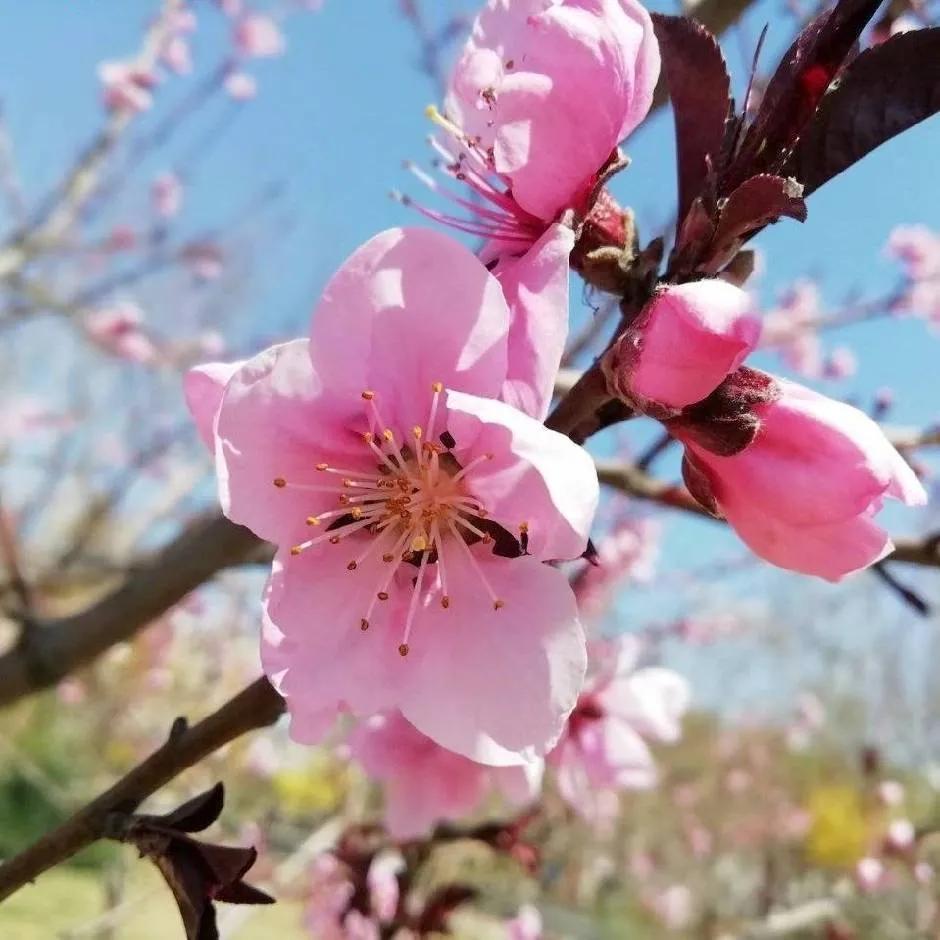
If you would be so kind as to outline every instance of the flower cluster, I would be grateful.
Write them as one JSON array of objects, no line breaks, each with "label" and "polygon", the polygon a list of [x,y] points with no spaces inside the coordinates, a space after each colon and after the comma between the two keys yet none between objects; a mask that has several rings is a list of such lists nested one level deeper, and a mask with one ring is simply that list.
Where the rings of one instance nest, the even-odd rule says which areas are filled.
[{"label": "flower cluster", "polygon": [[[278,548],[265,594],[262,653],[265,671],[287,702],[294,739],[317,743],[341,713],[358,719],[350,751],[371,776],[386,782],[387,826],[403,839],[473,810],[494,787],[519,804],[537,793],[544,760],[556,770],[561,794],[581,814],[600,821],[617,790],[652,785],[656,769],[645,740],[675,741],[689,694],[682,679],[663,669],[635,670],[637,651],[630,643],[594,644],[592,672],[576,594],[560,564],[585,555],[599,496],[595,464],[578,442],[545,426],[567,335],[569,265],[600,232],[617,230],[614,285],[628,276],[628,221],[604,187],[624,162],[618,147],[649,110],[661,63],[650,15],[634,0],[488,0],[456,65],[442,109],[429,112],[443,135],[433,141],[448,188],[415,167],[418,178],[462,208],[462,216],[422,207],[424,216],[485,240],[477,255],[434,229],[398,228],[380,233],[356,250],[329,281],[313,314],[309,337],[276,345],[249,360],[200,366],[186,378],[188,404],[214,459],[224,514]],[[632,410],[660,421],[685,448],[684,475],[690,492],[708,511],[725,517],[755,553],[783,567],[835,579],[879,560],[892,544],[872,518],[888,495],[914,505],[926,495],[914,474],[872,421],[853,408],[744,365],[762,331],[747,293],[709,269],[698,245],[701,261],[694,278],[671,276],[655,286],[661,251],[647,252],[632,285],[647,285],[632,313],[624,290],[624,325],[601,361],[608,391]],[[284,44],[275,24],[252,14],[236,20],[235,41],[241,58],[277,55]],[[154,194],[159,215],[176,212],[181,192],[164,179]],[[742,239],[728,232],[711,240],[716,257],[733,256]],[[766,192],[797,215],[795,189]]]}]

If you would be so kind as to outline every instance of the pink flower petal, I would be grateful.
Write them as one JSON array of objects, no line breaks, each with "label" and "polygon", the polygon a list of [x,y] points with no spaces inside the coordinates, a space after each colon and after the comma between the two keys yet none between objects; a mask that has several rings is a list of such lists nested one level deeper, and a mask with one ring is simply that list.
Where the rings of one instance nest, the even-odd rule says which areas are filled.
[{"label": "pink flower petal", "polygon": [[508,374],[501,396],[503,400],[541,422],[547,414],[568,333],[569,256],[574,244],[574,232],[566,226],[553,224],[532,248],[518,258],[507,257],[496,268],[495,273],[504,290],[512,315],[509,337]]},{"label": "pink flower petal", "polygon": [[549,430],[533,419],[499,401],[447,391],[448,428],[457,442],[457,454],[493,454],[493,458],[478,465],[467,473],[468,488],[485,506],[491,518],[516,536],[524,524],[527,531],[529,552],[541,559],[570,559],[579,556],[584,550],[599,497],[596,469],[590,456],[565,436]]},{"label": "pink flower petal", "polygon": [[225,387],[232,376],[244,365],[244,361],[236,361],[231,363],[215,362],[207,363],[190,369],[184,377],[184,393],[187,406],[195,422],[199,435],[211,452],[215,449],[215,423]]},{"label": "pink flower petal", "polygon": [[490,586],[505,605],[501,610],[485,603],[486,590],[476,569],[460,560],[459,549],[451,549],[446,560],[448,591],[452,599],[448,611],[430,607],[420,610],[415,622],[413,647],[420,659],[420,676],[404,691],[401,712],[421,731],[445,747],[477,761],[498,766],[518,764],[543,754],[557,739],[582,685],[586,664],[584,639],[571,590],[563,573],[529,558],[507,559],[481,556],[479,567]]},{"label": "pink flower petal", "polygon": [[314,314],[311,332],[311,357],[325,387],[334,390],[347,389],[357,397],[362,390],[374,390],[386,421],[404,429],[426,424],[433,382],[487,397],[496,397],[506,377],[509,310],[498,282],[470,251],[440,232],[407,227],[380,233],[355,252],[331,279]]},{"label": "pink flower petal", "polygon": [[[317,462],[333,462],[350,469],[374,467],[356,434],[348,429],[353,419],[342,419],[362,402],[354,399],[335,401],[311,367],[308,341],[299,340],[273,347],[248,361],[232,375],[225,389],[217,420],[216,464],[222,510],[230,519],[251,529],[260,537],[285,546],[306,538],[306,518],[336,505],[336,493],[301,490],[295,487],[330,484],[315,470]],[[280,488],[273,483],[277,479],[290,480],[291,487]]]}]

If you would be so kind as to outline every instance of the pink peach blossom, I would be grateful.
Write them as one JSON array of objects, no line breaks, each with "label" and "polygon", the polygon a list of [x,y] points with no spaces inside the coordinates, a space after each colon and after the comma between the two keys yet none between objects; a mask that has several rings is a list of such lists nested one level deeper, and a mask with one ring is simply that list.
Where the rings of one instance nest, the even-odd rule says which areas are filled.
[{"label": "pink peach blossom", "polygon": [[828,379],[841,380],[851,377],[857,372],[858,366],[857,358],[852,350],[843,346],[834,348],[827,358],[823,367],[823,375]]},{"label": "pink peach blossom", "polygon": [[581,613],[587,619],[596,620],[606,612],[620,587],[629,579],[636,581],[648,581],[652,576],[658,551],[660,527],[656,521],[639,517],[625,519],[598,543],[595,564],[587,565],[573,582]]},{"label": "pink peach blossom", "polygon": [[609,797],[618,790],[648,788],[656,784],[658,770],[644,738],[662,742],[675,742],[681,734],[681,718],[688,706],[689,688],[684,679],[672,671],[656,667],[635,669],[641,646],[635,638],[623,637],[619,641],[593,644],[591,660],[602,664],[586,684],[557,746],[548,756],[548,764],[555,768],[560,794],[573,808],[589,821],[604,822],[612,802]]},{"label": "pink peach blossom", "polygon": [[708,491],[716,506],[754,553],[778,566],[834,581],[877,562],[893,549],[892,541],[873,519],[887,496],[912,506],[924,504],[927,495],[915,474],[872,420],[857,409],[796,384],[749,370],[750,374],[767,386],[766,400],[752,409],[760,424],[751,443],[729,456],[720,456],[679,429],[675,435],[686,444],[687,477]]},{"label": "pink peach blossom", "polygon": [[[659,72],[659,51],[648,13],[636,0],[489,0],[477,19],[451,78],[443,115],[431,114],[453,140],[453,147],[434,141],[448,174],[477,193],[479,203],[449,194],[473,218],[463,219],[427,211],[426,215],[483,236],[510,252],[524,251],[567,209],[585,213],[600,174],[618,146],[647,115]],[[418,172],[423,181],[438,186]]]},{"label": "pink peach blossom", "polygon": [[177,35],[169,38],[163,50],[161,58],[163,62],[170,70],[178,75],[186,75],[192,72],[193,66],[189,42],[185,37]]},{"label": "pink peach blossom", "polygon": [[280,56],[284,51],[286,43],[280,28],[274,19],[266,15],[256,13],[252,13],[242,17],[235,26],[233,39],[237,53],[248,58],[263,58]]},{"label": "pink peach blossom", "polygon": [[198,241],[190,243],[184,247],[181,253],[181,259],[191,272],[195,278],[201,281],[210,281],[218,279],[224,270],[224,255],[221,248],[215,243],[208,241]]},{"label": "pink peach blossom", "polygon": [[103,99],[106,108],[111,111],[124,111],[135,113],[147,110],[152,106],[152,91],[156,84],[156,79],[153,73],[124,62],[102,62],[98,68],[98,76],[103,88]]},{"label": "pink peach blossom", "polygon": [[159,216],[165,219],[172,218],[178,214],[182,206],[183,192],[182,182],[176,174],[168,171],[160,174],[154,179],[151,189],[151,194],[154,211]]},{"label": "pink peach blossom", "polygon": [[[534,760],[554,744],[579,693],[585,667],[585,642],[567,578],[545,560],[576,557],[583,551],[599,494],[594,464],[583,450],[498,398],[513,372],[544,382],[547,370],[511,359],[510,310],[499,281],[468,251],[442,234],[415,228],[383,232],[353,254],[330,281],[314,316],[310,342],[299,340],[271,348],[239,368],[223,386],[224,372],[203,370],[194,413],[205,439],[213,439],[222,508],[229,517],[279,546],[265,600],[264,667],[288,702],[294,738],[314,741],[341,706],[362,717],[397,708],[416,728],[442,746],[485,764],[508,765]],[[530,401],[542,402],[549,389],[533,388]]]},{"label": "pink peach blossom", "polygon": [[674,884],[649,897],[648,902],[651,909],[668,930],[682,930],[690,925],[693,915],[693,897],[690,889],[686,885]]},{"label": "pink peach blossom", "polygon": [[889,879],[887,870],[883,862],[877,858],[868,856],[859,860],[855,868],[855,879],[858,889],[865,894],[873,894],[883,889],[887,884]]},{"label": "pink peach blossom", "polygon": [[541,915],[537,908],[532,905],[527,904],[520,907],[516,916],[506,923],[506,940],[542,940],[543,934],[542,930],[543,924]]},{"label": "pink peach blossom", "polygon": [[924,225],[903,225],[895,227],[890,234],[885,253],[902,263],[905,274],[912,282],[940,276],[940,235]]},{"label": "pink peach blossom", "polygon": [[905,788],[903,784],[895,780],[885,780],[878,784],[877,793],[879,799],[885,806],[894,807],[901,805],[905,799]]},{"label": "pink peach blossom", "polygon": [[224,88],[231,98],[236,101],[247,101],[253,99],[257,93],[257,83],[255,78],[249,74],[242,71],[231,71],[224,80]]},{"label": "pink peach blossom", "polygon": [[763,322],[763,345],[777,349],[786,366],[801,375],[808,377],[819,377],[823,372],[822,346],[815,329],[824,316],[821,296],[817,284],[810,279],[801,279],[792,284],[782,295],[777,306],[766,313]]},{"label": "pink peach blossom", "polygon": [[916,829],[909,819],[895,819],[889,824],[885,840],[886,846],[889,850],[898,853],[906,852],[914,845],[916,838]]},{"label": "pink peach blossom", "polygon": [[397,712],[370,717],[354,729],[349,742],[351,756],[361,765],[370,778],[382,782],[385,804],[384,821],[389,833],[396,839],[414,839],[427,835],[438,822],[460,820],[477,809],[483,799],[494,787],[516,804],[530,802],[538,795],[541,778],[541,762],[525,767],[490,767],[476,763],[463,756],[444,749],[420,732]]},{"label": "pink peach blossom", "polygon": [[648,412],[652,410],[672,414],[707,397],[744,359],[755,347],[760,334],[760,321],[751,314],[752,300],[744,290],[724,281],[715,279],[666,286],[658,291],[620,341],[605,365],[610,379],[621,397],[634,401],[641,410]]},{"label": "pink peach blossom", "polygon": [[122,224],[123,225],[116,225],[109,234],[104,244],[104,250],[108,252],[116,253],[133,250],[137,245],[137,233],[131,226]]},{"label": "pink peach blossom", "polygon": [[101,348],[111,354],[141,364],[150,364],[157,358],[158,350],[144,328],[144,315],[136,304],[125,301],[89,313],[82,323],[88,336]]}]

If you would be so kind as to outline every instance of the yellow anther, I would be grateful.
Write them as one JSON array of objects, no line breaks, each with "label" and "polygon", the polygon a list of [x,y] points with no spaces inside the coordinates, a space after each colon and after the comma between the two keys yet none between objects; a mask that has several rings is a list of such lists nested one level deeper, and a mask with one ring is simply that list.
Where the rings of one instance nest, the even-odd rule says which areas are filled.
[{"label": "yellow anther", "polygon": [[498,610],[505,606],[505,602],[498,598],[493,601],[493,607],[494,611]]},{"label": "yellow anther", "polygon": [[310,516],[305,519],[307,526],[316,526],[320,524],[319,518],[315,516]]},{"label": "yellow anther", "polygon": [[362,618],[360,622],[360,629],[364,632],[369,629],[369,622],[366,618]]},{"label": "yellow anther", "polygon": [[347,570],[352,571],[358,567],[358,564],[354,559],[347,564]]},{"label": "yellow anther", "polygon": [[440,600],[441,605],[443,609],[448,609],[450,605],[450,599],[448,595],[443,595]]},{"label": "yellow anther", "polygon": [[411,542],[411,551],[416,552],[425,551],[428,547],[428,541],[426,537],[423,533],[420,533],[414,537]]},{"label": "yellow anther", "polygon": [[529,530],[529,526],[528,522],[524,521],[519,524],[519,530],[521,534],[527,534]]},{"label": "yellow anther", "polygon": [[398,650],[400,656],[405,657],[408,655],[410,649],[408,644],[403,643],[399,645]]},{"label": "yellow anther", "polygon": [[350,514],[354,520],[358,520],[362,518],[363,514],[363,510],[359,506],[353,507]]},{"label": "yellow anther", "polygon": [[416,440],[420,440],[423,434],[422,428],[419,426],[414,426],[412,429],[412,435]]},{"label": "yellow anther", "polygon": [[321,471],[325,471],[329,469],[329,465],[325,462],[321,462],[316,465],[316,470]]},{"label": "yellow anther", "polygon": [[278,488],[284,488],[286,485],[286,479],[279,477],[273,480],[273,485]]},{"label": "yellow anther", "polygon": [[374,435],[370,432],[365,432],[362,434],[362,438],[365,443],[368,444],[372,443],[374,440]]},{"label": "yellow anther", "polygon": [[444,387],[442,382],[438,381],[432,382],[432,391],[435,393],[441,393]]},{"label": "yellow anther", "polygon": [[361,394],[362,399],[368,401],[372,401],[375,397],[375,392],[371,390],[364,390]]},{"label": "yellow anther", "polygon": [[382,432],[383,439],[389,442],[394,442],[394,435],[391,429],[387,428]]},{"label": "yellow anther", "polygon": [[295,556],[300,555],[303,550],[301,546],[297,545],[290,548],[290,555]]}]

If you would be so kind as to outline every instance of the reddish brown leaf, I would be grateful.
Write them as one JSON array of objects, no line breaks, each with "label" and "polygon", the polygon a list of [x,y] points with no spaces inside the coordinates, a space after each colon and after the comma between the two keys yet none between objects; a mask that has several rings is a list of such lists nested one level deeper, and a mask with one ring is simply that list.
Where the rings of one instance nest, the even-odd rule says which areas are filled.
[{"label": "reddish brown leaf", "polygon": [[717,159],[724,139],[726,122],[731,109],[730,80],[722,54],[715,38],[703,25],[687,17],[670,16],[653,13],[652,18],[662,57],[663,71],[673,109],[676,133],[678,198],[678,220],[683,220],[696,197],[703,193],[708,172],[708,158]]},{"label": "reddish brown leaf", "polygon": [[770,175],[760,175],[748,179],[732,192],[722,208],[714,236],[706,258],[699,269],[707,273],[716,273],[731,260],[745,240],[767,225],[784,216],[804,222],[808,213],[802,195],[802,187],[796,180]]},{"label": "reddish brown leaf", "polygon": [[890,139],[940,111],[940,27],[902,33],[861,54],[847,69],[836,86],[823,99],[815,118],[793,154],[787,169],[804,184],[806,194],[814,191]]},{"label": "reddish brown leaf", "polygon": [[224,805],[224,784],[220,782],[209,790],[198,795],[180,806],[172,812],[160,817],[147,817],[166,827],[186,832],[198,832],[207,828],[219,818]]},{"label": "reddish brown leaf", "polygon": [[815,112],[820,100],[851,52],[863,30],[880,5],[881,0],[841,0],[832,9],[823,13],[806,26],[784,56],[769,83],[757,115],[745,136],[738,154],[723,180],[722,191],[727,193],[755,174],[778,170]]}]

